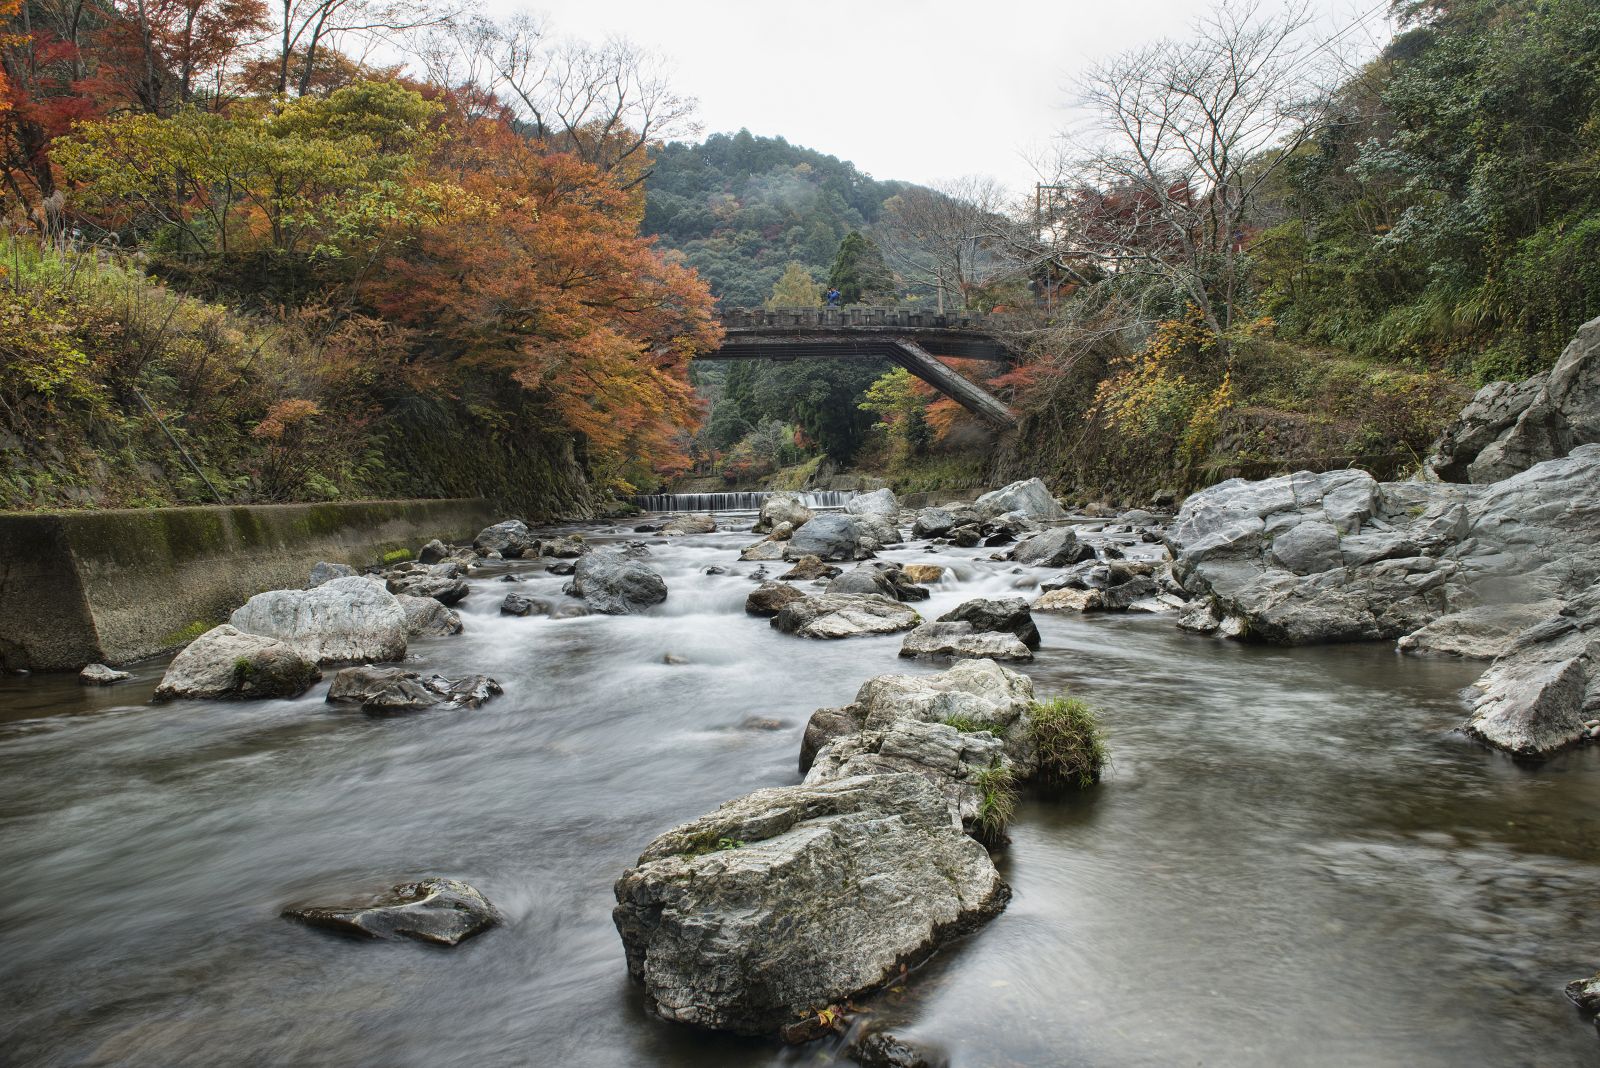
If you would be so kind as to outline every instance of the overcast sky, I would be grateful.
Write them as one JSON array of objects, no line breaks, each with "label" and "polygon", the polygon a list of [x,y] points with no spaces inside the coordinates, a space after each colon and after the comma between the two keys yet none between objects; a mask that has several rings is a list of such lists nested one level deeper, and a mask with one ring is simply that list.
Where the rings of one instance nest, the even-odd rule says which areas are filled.
[{"label": "overcast sky", "polygon": [[[681,92],[698,98],[703,132],[733,132],[743,127],[846,159],[876,178],[930,182],[974,173],[997,177],[1017,192],[1031,189],[1035,176],[1028,157],[1049,149],[1052,135],[1071,122],[1072,81],[1086,65],[1159,37],[1177,35],[1212,4],[1207,0],[795,0],[780,4],[751,0],[489,0],[496,16],[522,9],[547,14],[555,34],[593,40],[621,34],[666,56]],[[1389,27],[1371,0],[1313,0],[1319,41],[1371,16],[1345,40],[1386,40]]]}]

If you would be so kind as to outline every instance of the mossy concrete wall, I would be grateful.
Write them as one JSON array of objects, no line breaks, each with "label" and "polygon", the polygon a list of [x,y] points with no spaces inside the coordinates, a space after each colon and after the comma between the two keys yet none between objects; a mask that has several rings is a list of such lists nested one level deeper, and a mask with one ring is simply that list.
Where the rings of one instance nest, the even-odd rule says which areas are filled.
[{"label": "mossy concrete wall", "polygon": [[0,514],[0,662],[9,669],[74,670],[90,662],[125,663],[166,651],[225,619],[250,596],[263,590],[304,587],[310,567],[322,560],[365,567],[395,549],[415,549],[430,539],[465,540],[499,517],[490,503],[480,499],[456,499]]}]

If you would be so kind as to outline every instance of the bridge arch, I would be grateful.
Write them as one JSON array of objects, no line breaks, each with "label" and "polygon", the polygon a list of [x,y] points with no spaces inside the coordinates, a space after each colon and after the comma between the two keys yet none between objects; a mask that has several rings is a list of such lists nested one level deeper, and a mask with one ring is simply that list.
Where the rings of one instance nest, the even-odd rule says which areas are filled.
[{"label": "bridge arch", "polygon": [[726,309],[720,314],[726,337],[718,350],[696,357],[705,360],[825,358],[865,358],[886,360],[904,368],[994,426],[1005,430],[1016,425],[1016,416],[999,398],[949,368],[933,354],[1007,362],[1014,357],[999,337],[991,320],[984,316],[947,314],[870,306],[824,308]]}]

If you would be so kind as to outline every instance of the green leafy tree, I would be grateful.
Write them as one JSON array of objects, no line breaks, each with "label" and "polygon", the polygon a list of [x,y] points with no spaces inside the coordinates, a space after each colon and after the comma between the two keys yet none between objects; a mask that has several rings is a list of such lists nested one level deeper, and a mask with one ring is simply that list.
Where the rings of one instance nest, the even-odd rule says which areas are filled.
[{"label": "green leafy tree", "polygon": [[828,285],[839,290],[843,304],[869,304],[892,303],[895,297],[894,279],[877,244],[859,231],[852,230],[840,243],[828,276]]},{"label": "green leafy tree", "polygon": [[409,217],[421,218],[440,193],[432,184],[413,180],[438,140],[430,125],[442,108],[396,82],[360,82],[325,96],[308,96],[283,104],[260,100],[245,101],[225,115],[187,107],[167,119],[149,114],[129,114],[83,125],[56,146],[53,156],[65,175],[81,188],[79,208],[114,229],[128,227],[139,233],[164,228],[177,233],[180,250],[218,255],[266,245],[281,252],[338,256]]},{"label": "green leafy tree", "polygon": [[818,307],[822,304],[820,288],[805,265],[797,261],[791,261],[786,267],[784,273],[775,284],[765,304],[767,309],[809,307]]}]

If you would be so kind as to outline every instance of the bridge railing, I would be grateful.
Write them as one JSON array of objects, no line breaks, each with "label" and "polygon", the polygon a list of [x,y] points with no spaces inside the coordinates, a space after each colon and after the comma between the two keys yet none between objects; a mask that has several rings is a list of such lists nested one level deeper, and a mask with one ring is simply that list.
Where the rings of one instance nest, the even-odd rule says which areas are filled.
[{"label": "bridge railing", "polygon": [[754,308],[725,308],[719,313],[722,324],[728,330],[831,328],[876,328],[988,330],[993,324],[991,317],[975,313],[939,313],[935,311],[897,307],[851,305],[834,307]]}]

